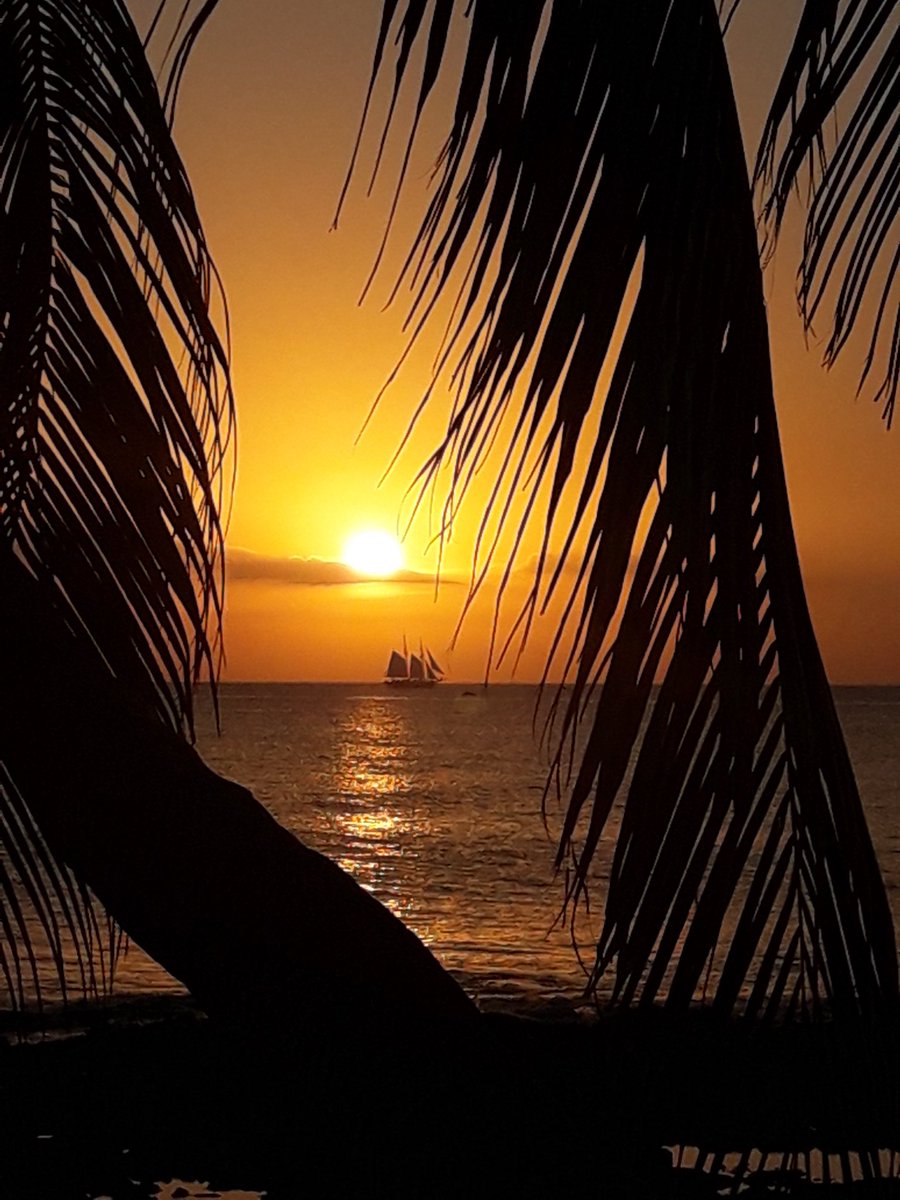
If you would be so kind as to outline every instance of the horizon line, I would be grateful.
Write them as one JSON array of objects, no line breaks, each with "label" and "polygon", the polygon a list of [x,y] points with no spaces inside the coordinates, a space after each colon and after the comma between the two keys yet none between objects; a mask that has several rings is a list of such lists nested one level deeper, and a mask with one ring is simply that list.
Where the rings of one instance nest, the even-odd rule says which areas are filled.
[{"label": "horizon line", "polygon": [[[379,686],[385,683],[382,678],[351,679],[316,679],[302,678],[288,679],[248,678],[235,679],[220,679],[217,686],[244,685],[250,684],[269,686]],[[494,679],[486,680],[482,677],[477,679],[455,678],[451,680],[445,679],[440,681],[442,686],[474,686],[485,687],[490,686],[571,687],[571,681],[561,680],[538,680]],[[831,688],[838,687],[900,689],[900,680],[888,682],[832,680],[828,679],[828,683]],[[207,681],[201,681],[198,686],[205,686]],[[653,687],[658,688],[659,684],[654,682]]]}]

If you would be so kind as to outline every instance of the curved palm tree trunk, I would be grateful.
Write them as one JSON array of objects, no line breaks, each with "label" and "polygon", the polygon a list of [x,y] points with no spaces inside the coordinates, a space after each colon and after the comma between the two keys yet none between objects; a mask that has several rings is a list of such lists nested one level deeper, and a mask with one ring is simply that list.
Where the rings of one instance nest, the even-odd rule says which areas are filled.
[{"label": "curved palm tree trunk", "polygon": [[227,340],[216,331],[217,278],[185,170],[171,136],[170,115],[187,54],[214,1],[205,2],[176,52],[162,98],[128,8],[117,0],[0,0],[0,540],[0,665],[6,696],[0,736],[0,973],[14,999],[24,1000],[28,960],[36,986],[40,976],[20,896],[25,893],[63,972],[60,926],[67,924],[89,972],[92,930],[80,907],[83,886],[92,890],[138,944],[187,985],[208,1011],[241,1015],[266,1007],[319,1017],[470,1017],[475,1008],[414,935],[339,869],[285,832],[246,791],[208,771],[178,732],[190,724],[191,686],[204,670],[215,676],[222,600],[222,509],[232,412]]},{"label": "curved palm tree trunk", "polygon": [[185,984],[209,1014],[256,1018],[262,1010],[321,1021],[382,1024],[396,1017],[412,1023],[474,1018],[476,1008],[415,935],[336,865],[304,845],[280,826],[246,789],[211,772],[193,749],[157,720],[143,715],[114,682],[104,677],[42,599],[41,591],[15,560],[6,559],[0,618],[11,635],[0,639],[0,669],[8,699],[0,755],[31,810],[52,852],[89,886],[136,943]]}]

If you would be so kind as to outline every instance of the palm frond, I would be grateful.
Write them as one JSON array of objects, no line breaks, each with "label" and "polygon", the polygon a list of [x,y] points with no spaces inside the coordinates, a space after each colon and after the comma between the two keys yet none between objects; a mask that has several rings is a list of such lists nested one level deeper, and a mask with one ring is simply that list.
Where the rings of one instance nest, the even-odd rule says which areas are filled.
[{"label": "palm frond", "polygon": [[[134,24],[121,0],[0,0],[0,395],[0,524],[5,580],[23,563],[67,624],[148,714],[177,728],[191,729],[191,690],[204,668],[214,682],[218,668],[223,563],[221,513],[232,409],[227,349],[214,326],[215,276],[191,189],[170,133],[170,120]],[[90,955],[92,910],[79,886],[34,837],[28,800],[10,779],[0,785],[4,849],[52,944],[59,945],[55,920],[65,922],[81,952]],[[175,88],[185,59],[177,51],[170,77]],[[5,874],[1,883],[14,913],[13,893]]]},{"label": "palm frond", "polygon": [[[440,155],[432,199],[403,275],[414,293],[409,321],[417,335],[442,294],[460,289],[438,370],[449,372],[456,399],[444,441],[421,472],[426,487],[449,467],[448,521],[493,442],[508,447],[491,500],[495,522],[510,521],[516,495],[526,491],[525,518],[543,508],[540,564],[519,628],[565,586],[567,561],[577,576],[565,605],[572,615],[571,688],[561,710],[560,745],[567,743],[598,680],[592,722],[571,789],[557,863],[573,862],[568,900],[582,901],[597,848],[614,846],[592,985],[623,1005],[664,1002],[681,1009],[703,995],[720,1010],[767,1014],[822,1009],[855,1014],[897,994],[896,950],[888,906],[807,609],[793,537],[776,422],[752,198],[715,5],[680,2],[503,5],[474,0],[450,133]],[[435,7],[416,14],[416,37],[427,38],[426,59],[448,61],[446,28]],[[414,60],[403,42],[397,72],[408,77]],[[386,45],[395,7],[387,5],[378,45]],[[637,290],[620,347],[614,334]],[[551,538],[559,535],[563,552],[551,570]],[[615,362],[606,387],[599,384],[608,358]],[[571,514],[561,501],[575,489]]]},{"label": "palm frond", "polygon": [[0,768],[0,841],[3,851],[0,868],[0,968],[13,1009],[24,1010],[34,1005],[43,1008],[43,988],[49,985],[65,1002],[71,993],[92,997],[105,994],[112,987],[120,936],[112,920],[100,911],[94,899],[66,865],[59,863],[48,847],[25,802],[5,768]]},{"label": "palm frond", "polygon": [[[890,425],[900,381],[900,296],[898,292],[898,217],[900,206],[900,30],[892,0],[806,0],[795,38],[768,114],[756,162],[755,177],[763,192],[763,213],[776,237],[791,196],[803,174],[808,176],[810,199],[797,293],[805,323],[811,326],[830,298],[834,306],[833,324],[825,351],[825,362],[832,365],[850,337],[869,293],[872,310],[864,318],[871,326],[860,385],[866,380],[876,360],[884,360],[884,374],[875,394]],[[833,135],[826,129],[848,97],[853,97],[853,107],[844,126]]]}]

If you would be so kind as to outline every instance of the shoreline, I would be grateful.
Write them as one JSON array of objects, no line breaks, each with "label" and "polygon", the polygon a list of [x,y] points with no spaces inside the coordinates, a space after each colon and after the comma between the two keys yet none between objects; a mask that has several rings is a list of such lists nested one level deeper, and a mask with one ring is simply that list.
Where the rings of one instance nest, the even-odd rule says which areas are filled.
[{"label": "shoreline", "polygon": [[[668,1146],[696,1146],[740,1156],[761,1148],[799,1152],[817,1147],[833,1154],[900,1148],[898,1021],[896,1015],[881,1028],[840,1025],[740,1028],[701,1011],[679,1020],[658,1010],[600,1016],[595,1022],[534,1020],[487,1014],[473,1032],[447,1026],[432,1029],[341,1027],[294,1032],[286,1020],[276,1033],[217,1025],[188,1005],[164,1018],[108,1023],[76,1036],[0,1046],[0,1119],[15,1153],[7,1156],[4,1175],[10,1196],[60,1200],[68,1196],[152,1196],[160,1179],[208,1180],[212,1191],[237,1188],[295,1200],[302,1195],[468,1195],[490,1186],[502,1194],[564,1194],[600,1177],[605,1197],[712,1196],[714,1179],[700,1172],[674,1169]],[[816,1185],[796,1177],[794,1195]],[[878,1186],[900,1195],[900,1178]]]}]

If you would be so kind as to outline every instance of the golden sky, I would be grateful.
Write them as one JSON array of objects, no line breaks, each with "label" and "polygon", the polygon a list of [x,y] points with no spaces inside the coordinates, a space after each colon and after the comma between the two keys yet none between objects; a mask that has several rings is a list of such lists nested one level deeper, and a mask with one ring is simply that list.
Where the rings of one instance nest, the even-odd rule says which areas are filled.
[{"label": "golden sky", "polygon": [[[222,0],[193,56],[183,90],[176,131],[230,302],[239,424],[239,467],[228,540],[231,562],[226,614],[227,679],[379,679],[392,645],[422,636],[457,681],[483,676],[493,608],[488,593],[475,603],[453,653],[447,651],[461,608],[483,494],[464,512],[443,559],[448,578],[436,598],[429,580],[357,584],[329,582],[347,536],[363,527],[396,528],[407,486],[441,430],[439,414],[428,417],[387,480],[378,486],[429,373],[425,346],[387,395],[359,443],[354,444],[373,398],[403,351],[402,304],[382,311],[393,276],[387,268],[362,308],[356,303],[377,249],[394,177],[389,165],[371,199],[365,199],[366,157],[337,232],[329,230],[358,124],[380,10],[379,0]],[[900,431],[886,435],[874,405],[854,398],[861,343],[829,375],[819,365],[820,345],[806,348],[792,296],[797,228],[795,220],[768,280],[776,389],[796,530],[813,614],[830,677],[836,682],[900,682],[900,509],[897,482]],[[800,0],[755,0],[742,8],[729,44],[748,144],[753,145]],[[424,196],[429,155],[422,153],[411,171],[407,209],[389,258],[397,266]],[[425,520],[416,522],[406,541],[407,568],[429,576],[437,563]],[[515,675],[524,682],[540,676],[550,623],[538,627]],[[524,596],[524,571],[510,586],[510,609]],[[156,0],[133,0],[140,21]],[[496,678],[510,678],[507,662]]]}]

